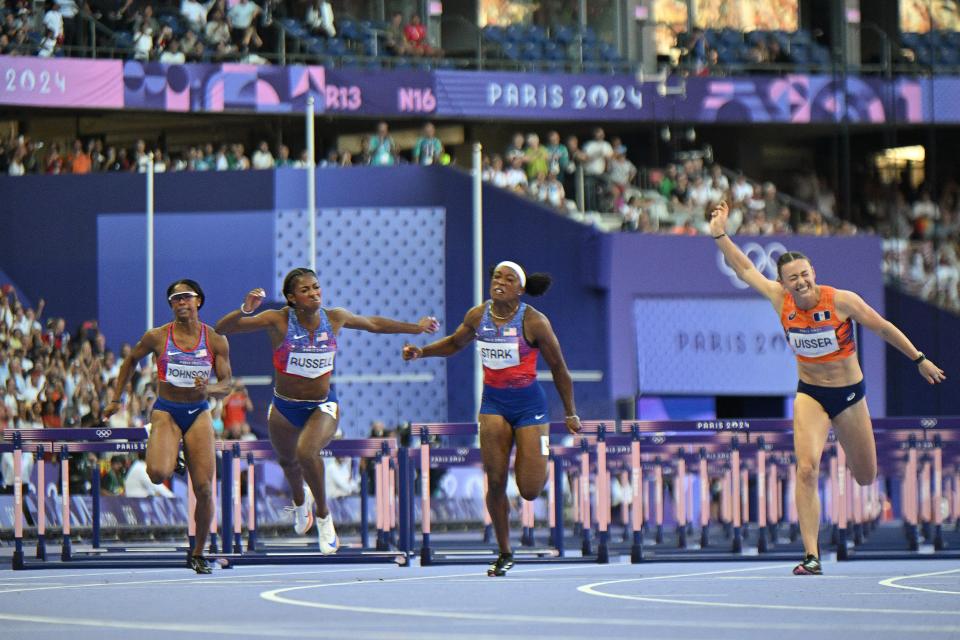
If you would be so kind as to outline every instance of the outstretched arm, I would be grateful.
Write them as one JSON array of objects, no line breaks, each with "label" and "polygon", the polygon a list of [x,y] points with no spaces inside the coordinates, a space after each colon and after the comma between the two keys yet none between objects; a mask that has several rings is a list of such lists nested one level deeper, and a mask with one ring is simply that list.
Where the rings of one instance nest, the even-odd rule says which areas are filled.
[{"label": "outstretched arm", "polygon": [[753,263],[731,239],[726,232],[726,225],[729,213],[729,207],[725,201],[719,203],[710,214],[709,230],[726,261],[735,272],[738,278],[763,295],[777,308],[781,306],[783,295],[783,290],[779,283],[767,278],[757,270]]},{"label": "outstretched arm", "polygon": [[843,314],[855,320],[882,338],[889,344],[918,364],[918,372],[929,384],[936,384],[946,379],[945,373],[931,361],[925,358],[901,330],[892,323],[884,318],[864,301],[858,294],[845,290],[837,290],[835,300],[837,310]]},{"label": "outstretched arm", "polygon": [[266,295],[265,289],[257,288],[247,294],[242,305],[237,309],[227,314],[218,320],[214,328],[217,333],[224,335],[257,331],[257,330],[275,328],[282,319],[283,313],[276,310],[267,310],[256,315],[252,315],[262,303]]},{"label": "outstretched arm", "polygon": [[426,357],[447,357],[460,351],[476,338],[476,331],[483,309],[482,305],[469,310],[462,322],[454,333],[421,348],[413,345],[407,344],[403,346],[402,356],[404,360],[411,360]]},{"label": "outstretched arm", "polygon": [[335,308],[328,311],[328,316],[333,324],[346,328],[367,331],[372,333],[391,334],[397,334],[401,333],[408,334],[435,333],[439,328],[439,323],[434,316],[424,316],[415,324],[378,316],[364,316],[356,315],[344,308]]},{"label": "outstretched arm", "polygon": [[572,433],[577,433],[581,430],[580,419],[576,412],[573,390],[573,382],[567,367],[558,341],[550,323],[546,316],[539,311],[529,314],[524,330],[532,339],[539,349],[544,359],[550,368],[554,384],[564,406],[566,428]]},{"label": "outstretched arm", "polygon": [[155,352],[159,343],[159,337],[161,332],[157,329],[148,330],[124,359],[119,370],[111,398],[103,413],[103,419],[108,418],[120,409],[120,399],[131,377],[134,368],[138,362],[149,354]]}]

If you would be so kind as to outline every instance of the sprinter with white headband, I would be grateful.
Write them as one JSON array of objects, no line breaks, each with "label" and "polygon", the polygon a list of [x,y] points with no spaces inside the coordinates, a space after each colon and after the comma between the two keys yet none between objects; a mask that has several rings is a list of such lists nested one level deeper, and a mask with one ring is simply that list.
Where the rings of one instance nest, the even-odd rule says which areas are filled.
[{"label": "sprinter with white headband", "polygon": [[[147,473],[153,483],[158,484],[169,478],[176,468],[180,442],[183,441],[186,465],[189,470],[196,501],[196,539],[188,564],[196,573],[209,574],[210,569],[202,554],[214,512],[212,486],[215,463],[214,432],[207,396],[223,397],[230,392],[232,376],[227,339],[199,320],[198,313],[204,302],[204,294],[198,283],[189,279],[181,279],[168,286],[167,298],[174,315],[174,321],[146,332],[121,364],[111,398],[102,415],[106,420],[121,408],[120,402],[137,362],[152,353],[156,356],[158,375],[158,396],[151,412],[151,429],[146,452]],[[208,384],[211,371],[215,371],[218,383]]]},{"label": "sprinter with white headband", "polygon": [[387,334],[406,333],[411,334],[434,333],[440,326],[433,316],[424,317],[414,324],[382,317],[356,315],[343,308],[322,308],[322,292],[315,271],[305,268],[295,268],[285,276],[282,292],[287,302],[287,309],[269,309],[254,315],[266,296],[265,289],[255,288],[247,294],[240,308],[224,316],[215,324],[218,331],[228,334],[267,330],[274,350],[273,362],[276,373],[274,396],[268,415],[269,437],[293,494],[294,530],[299,535],[306,533],[316,520],[319,550],[324,555],[336,553],[339,543],[332,518],[326,503],[323,458],[318,454],[335,435],[341,416],[332,379],[339,332],[344,328]]},{"label": "sprinter with white headband", "polygon": [[405,360],[436,356],[449,357],[477,339],[484,370],[484,389],[479,415],[481,452],[488,485],[486,501],[500,550],[499,558],[488,569],[488,576],[502,576],[514,565],[509,536],[509,505],[506,494],[510,454],[515,441],[517,446],[515,466],[516,483],[522,498],[533,501],[542,491],[547,478],[548,432],[548,411],[544,392],[536,380],[537,353],[542,353],[551,370],[555,386],[564,405],[566,426],[572,434],[581,431],[575,407],[572,380],[563,358],[559,343],[546,316],[520,300],[522,293],[538,296],[546,292],[551,283],[550,275],[535,273],[527,277],[521,266],[514,262],[503,261],[494,268],[490,288],[490,300],[469,310],[462,323],[453,334],[421,348],[405,344],[402,355]]}]

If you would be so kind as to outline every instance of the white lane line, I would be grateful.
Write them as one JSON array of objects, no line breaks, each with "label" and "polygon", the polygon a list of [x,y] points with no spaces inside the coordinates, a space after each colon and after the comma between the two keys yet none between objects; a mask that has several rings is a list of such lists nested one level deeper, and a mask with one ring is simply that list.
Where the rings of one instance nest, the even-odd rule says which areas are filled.
[{"label": "white lane line", "polygon": [[[241,576],[234,574],[219,576],[211,576],[207,578],[198,578],[194,576],[186,578],[150,580],[86,583],[79,583],[66,585],[18,588],[5,590],[0,590],[0,594],[66,589],[98,587],[110,587],[155,584],[199,582],[213,583],[222,580],[235,580],[242,577],[257,578],[279,576],[286,576],[310,574],[326,574],[350,572],[364,572],[381,570],[383,567],[371,567],[367,568],[347,568],[328,570],[315,570],[292,572],[279,572]],[[185,572],[189,570],[184,568],[178,571]],[[229,571],[237,571],[236,567]],[[131,572],[123,572],[129,575]]]},{"label": "white lane line", "polygon": [[898,581],[957,573],[960,572],[960,569],[952,569],[950,570],[910,575],[894,577],[889,578],[879,581],[879,585],[900,589],[931,593],[954,595],[960,595],[960,591],[943,590],[897,584]]},{"label": "white lane line", "polygon": [[[162,632],[196,634],[224,635],[232,637],[252,636],[263,637],[297,637],[342,640],[345,636],[355,640],[449,640],[451,633],[431,633],[418,630],[414,632],[392,632],[383,630],[361,631],[354,628],[325,630],[317,627],[315,621],[296,626],[272,624],[268,627],[260,627],[249,625],[239,625],[199,624],[141,621],[128,622],[112,619],[79,618],[0,613],[0,620],[33,624],[44,624],[130,630],[141,632],[145,629]],[[458,632],[455,637],[467,640],[529,640],[529,635],[475,634]],[[571,635],[564,638],[575,640]],[[38,630],[32,629],[33,634]]]},{"label": "white lane line", "polygon": [[[3,581],[12,580],[21,580],[25,581],[36,580],[43,578],[51,578],[55,576],[57,579],[69,577],[84,577],[88,578],[109,575],[128,575],[132,572],[129,570],[118,571],[98,572],[93,571],[74,574],[62,574],[55,570],[28,570],[29,575],[15,576],[7,576],[0,574]],[[137,571],[145,573],[182,572],[185,568],[173,568],[143,569]]]},{"label": "white lane line", "polygon": [[[906,609],[814,606],[796,605],[775,605],[759,603],[710,602],[704,601],[623,594],[612,594],[601,591],[597,588],[616,584],[631,583],[654,580],[701,576],[705,575],[774,568],[770,566],[722,571],[632,578],[592,583],[578,587],[578,591],[589,595],[624,600],[725,608],[803,611],[843,613],[867,613],[901,615],[921,615],[960,616],[960,611]],[[793,565],[777,565],[781,568]],[[885,625],[880,628],[893,628]],[[806,578],[811,581],[817,578]],[[905,627],[910,629],[915,627]]]}]

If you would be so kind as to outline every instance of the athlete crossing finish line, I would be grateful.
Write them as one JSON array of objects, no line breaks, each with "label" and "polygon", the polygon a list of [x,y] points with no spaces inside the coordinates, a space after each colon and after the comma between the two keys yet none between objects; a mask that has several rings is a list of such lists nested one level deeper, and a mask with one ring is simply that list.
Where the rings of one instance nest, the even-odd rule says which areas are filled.
[{"label": "athlete crossing finish line", "polygon": [[774,307],[797,359],[799,379],[794,405],[794,443],[797,466],[796,502],[805,557],[792,571],[798,575],[818,575],[822,573],[818,543],[820,511],[818,488],[820,460],[831,424],[856,481],[863,486],[873,483],[877,472],[876,446],[865,396],[864,377],[855,353],[853,320],[868,328],[913,361],[920,375],[932,385],[945,380],[945,373],[919,351],[899,329],[881,316],[854,292],[816,284],[815,271],[808,258],[799,252],[786,252],[777,261],[778,278],[775,282],[764,277],[725,232],[729,210],[727,202],[720,202],[710,213],[710,231],[725,259],[741,280],[766,297]]},{"label": "athlete crossing finish line", "polygon": [[[195,522],[196,530],[195,542],[187,565],[200,575],[211,573],[203,552],[213,516],[212,486],[215,463],[214,433],[207,396],[223,397],[230,392],[232,374],[227,339],[199,320],[198,313],[205,300],[204,293],[197,282],[183,278],[170,285],[167,291],[168,301],[174,314],[174,321],[146,332],[124,360],[118,374],[112,397],[103,414],[105,420],[122,408],[120,402],[136,363],[152,352],[156,357],[158,376],[158,396],[151,414],[151,427],[146,454],[147,473],[153,483],[158,484],[169,478],[175,469],[181,438],[196,500]],[[215,370],[218,383],[208,384],[211,370]]]},{"label": "athlete crossing finish line", "polygon": [[217,330],[227,334],[267,330],[274,350],[273,363],[277,373],[273,400],[268,415],[269,438],[293,494],[294,530],[299,535],[305,534],[313,525],[316,513],[319,552],[324,555],[336,554],[340,543],[326,502],[323,459],[318,455],[334,436],[341,416],[335,390],[331,380],[337,348],[337,336],[342,328],[358,329],[374,333],[435,333],[440,326],[435,317],[427,316],[413,324],[376,316],[358,316],[343,308],[322,309],[322,294],[315,271],[305,268],[295,268],[285,276],[282,291],[289,307],[285,310],[267,310],[252,316],[267,294],[261,287],[250,291],[239,309],[227,314],[216,323]]},{"label": "athlete crossing finish line", "polygon": [[487,572],[489,576],[503,576],[515,564],[509,536],[509,504],[506,493],[510,454],[515,441],[517,448],[515,467],[516,483],[522,498],[533,501],[541,492],[547,479],[547,457],[549,453],[548,412],[544,392],[536,380],[537,355],[541,352],[550,367],[554,383],[564,405],[566,427],[572,433],[578,433],[581,428],[574,401],[572,380],[563,358],[559,343],[546,316],[520,300],[522,293],[538,296],[546,292],[551,283],[550,275],[535,273],[528,276],[516,262],[503,261],[493,270],[490,288],[490,300],[469,310],[462,323],[453,334],[421,348],[407,344],[402,351],[404,361],[434,356],[449,357],[477,339],[484,372],[483,395],[479,412],[481,457],[488,482],[486,503],[496,535],[500,553]]}]

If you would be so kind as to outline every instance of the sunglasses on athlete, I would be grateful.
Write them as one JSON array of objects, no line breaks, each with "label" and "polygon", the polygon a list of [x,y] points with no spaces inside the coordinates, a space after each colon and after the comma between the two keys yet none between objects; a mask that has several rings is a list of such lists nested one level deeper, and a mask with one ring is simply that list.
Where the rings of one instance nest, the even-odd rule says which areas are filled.
[{"label": "sunglasses on athlete", "polygon": [[183,302],[187,301],[191,298],[199,297],[199,294],[192,292],[179,292],[173,294],[168,297],[168,301],[171,303],[178,302]]}]

